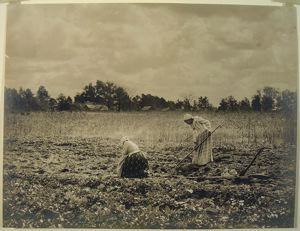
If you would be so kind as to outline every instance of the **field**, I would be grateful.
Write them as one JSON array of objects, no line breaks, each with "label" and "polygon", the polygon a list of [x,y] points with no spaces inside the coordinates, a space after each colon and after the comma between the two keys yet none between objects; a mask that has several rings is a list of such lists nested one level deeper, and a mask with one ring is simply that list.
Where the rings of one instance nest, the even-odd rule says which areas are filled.
[{"label": "field", "polygon": [[[10,114],[5,115],[4,188],[4,227],[17,227],[112,228],[233,228],[294,227],[294,214],[296,162],[296,146],[287,142],[294,138],[296,125],[282,115],[274,113],[205,113],[201,116],[210,120],[213,128],[220,124],[224,124],[213,136],[215,162],[195,170],[183,168],[176,172],[174,166],[191,149],[192,141],[184,141],[192,131],[182,122],[183,112],[114,113],[110,112],[96,113],[66,113],[50,113]],[[119,140],[123,135],[127,135],[147,153],[151,170],[151,177],[144,179],[117,179],[115,170],[120,153]],[[271,148],[262,153],[247,173],[249,177],[234,179],[212,178],[223,174],[226,168],[240,172],[246,168],[259,148],[264,146]]]}]

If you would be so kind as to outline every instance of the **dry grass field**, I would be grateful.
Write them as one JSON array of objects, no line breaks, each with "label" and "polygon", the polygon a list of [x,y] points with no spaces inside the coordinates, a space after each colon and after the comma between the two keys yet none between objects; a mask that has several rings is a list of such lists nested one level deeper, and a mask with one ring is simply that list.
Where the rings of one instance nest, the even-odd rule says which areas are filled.
[{"label": "dry grass field", "polygon": [[[100,139],[118,139],[124,135],[126,135],[138,142],[144,142],[148,145],[161,144],[178,145],[186,137],[190,134],[190,129],[182,122],[184,112],[153,112],[141,113],[137,112],[121,113],[105,113],[62,112],[46,113],[43,112],[39,113],[32,113],[26,116],[19,114],[11,114],[6,116],[5,131],[6,138],[21,137],[63,137],[74,137],[85,138],[96,137]],[[214,135],[214,139],[217,144],[222,144],[227,143],[234,144],[257,143],[279,144],[283,142],[285,137],[285,120],[283,116],[277,114],[267,113],[203,113],[201,116],[210,120],[213,128],[220,124],[224,124],[223,129],[221,129]]]},{"label": "dry grass field", "polygon": [[[215,161],[195,171],[190,171],[173,174],[175,164],[191,149],[192,141],[183,141],[192,133],[182,120],[184,112],[146,112],[118,113],[108,112],[98,113],[68,112],[54,113],[9,114],[5,116],[4,188],[4,226],[9,227],[46,227],[157,228],[226,228],[293,227],[294,217],[296,146],[287,142],[294,136],[296,126],[279,114],[273,113],[204,113],[200,115],[210,120],[213,128],[220,124],[224,124],[213,136]],[[118,179],[115,172],[116,162],[120,155],[119,139],[126,134],[141,147],[148,155],[152,175],[145,179]],[[208,180],[205,176],[220,176],[226,167],[240,172],[250,163],[258,148],[264,146],[272,148],[263,152],[249,170],[248,174],[264,174],[268,178],[247,178],[242,181],[235,181],[226,179]],[[180,153],[185,147],[190,147],[187,151]]]}]

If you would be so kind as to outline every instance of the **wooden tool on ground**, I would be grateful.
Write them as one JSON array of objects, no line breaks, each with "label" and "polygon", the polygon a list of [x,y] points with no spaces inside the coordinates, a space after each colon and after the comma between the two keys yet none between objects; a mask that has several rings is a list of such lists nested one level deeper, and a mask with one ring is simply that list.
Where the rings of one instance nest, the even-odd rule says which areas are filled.
[{"label": "wooden tool on ground", "polygon": [[253,164],[258,156],[264,151],[262,150],[269,149],[271,148],[263,147],[259,149],[254,157],[248,166],[242,171],[241,172],[239,175],[240,176],[244,176],[248,170]]}]

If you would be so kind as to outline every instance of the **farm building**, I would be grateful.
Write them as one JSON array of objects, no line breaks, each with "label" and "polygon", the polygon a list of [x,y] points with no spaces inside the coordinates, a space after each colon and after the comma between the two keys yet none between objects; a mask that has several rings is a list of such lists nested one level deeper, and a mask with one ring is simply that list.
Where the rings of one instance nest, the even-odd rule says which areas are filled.
[{"label": "farm building", "polygon": [[152,106],[145,106],[140,110],[145,111],[150,111],[152,108]]},{"label": "farm building", "polygon": [[170,111],[170,108],[168,107],[161,109],[162,112]]},{"label": "farm building", "polygon": [[87,107],[89,111],[108,111],[109,109],[106,105],[98,104],[86,104],[86,108]]}]

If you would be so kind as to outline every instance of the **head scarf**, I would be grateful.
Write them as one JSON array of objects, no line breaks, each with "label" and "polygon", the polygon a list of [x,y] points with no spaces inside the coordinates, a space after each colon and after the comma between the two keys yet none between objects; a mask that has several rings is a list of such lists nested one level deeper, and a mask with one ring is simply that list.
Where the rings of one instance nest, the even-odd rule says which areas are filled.
[{"label": "head scarf", "polygon": [[130,140],[129,139],[127,136],[125,136],[121,138],[121,145],[124,145],[125,142]]},{"label": "head scarf", "polygon": [[185,114],[184,117],[184,121],[188,120],[193,119],[193,116],[190,114]]}]

